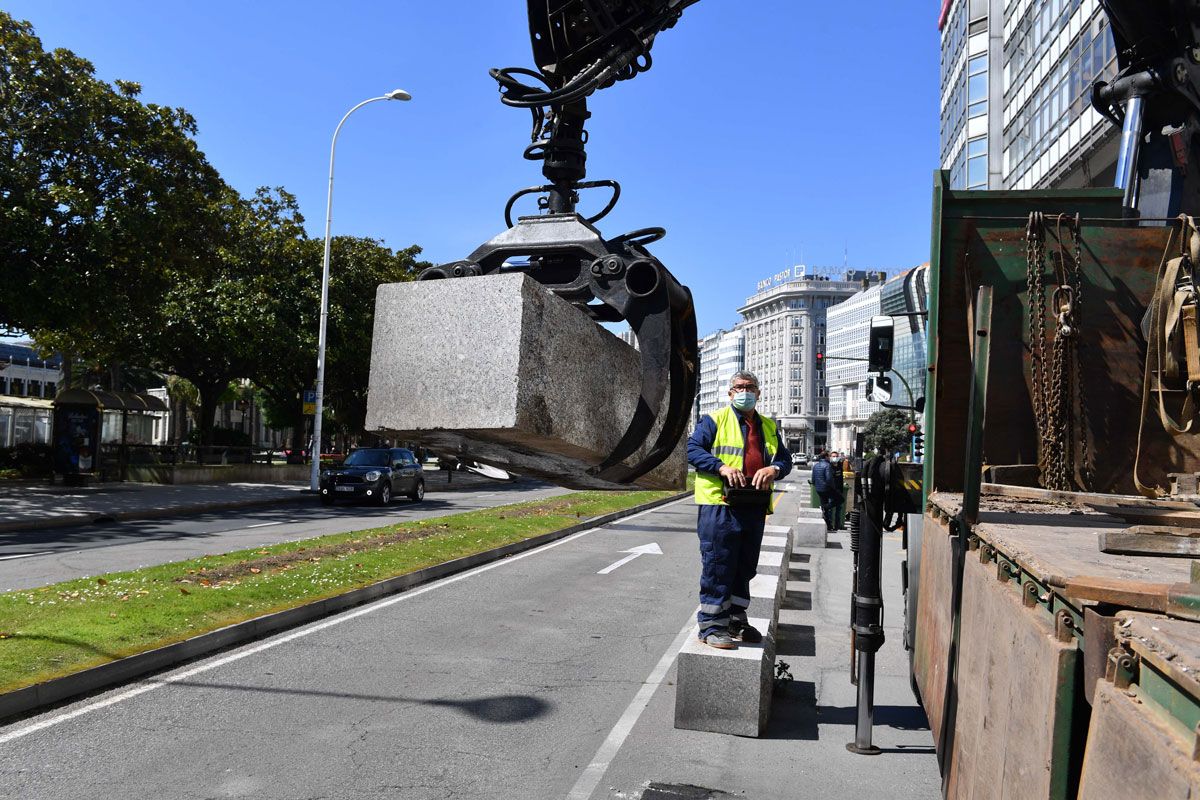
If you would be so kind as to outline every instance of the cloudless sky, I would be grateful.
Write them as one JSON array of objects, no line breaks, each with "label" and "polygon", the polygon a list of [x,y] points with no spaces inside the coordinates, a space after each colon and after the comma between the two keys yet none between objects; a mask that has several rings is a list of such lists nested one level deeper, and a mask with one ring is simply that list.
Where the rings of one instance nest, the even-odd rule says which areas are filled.
[{"label": "cloudless sky", "polygon": [[[590,99],[588,178],[617,178],[625,190],[618,208],[598,225],[607,237],[650,225],[664,226],[669,236],[651,248],[695,295],[701,334],[736,323],[736,311],[760,280],[794,263],[840,267],[847,251],[849,267],[897,271],[928,260],[932,177],[938,158],[938,3],[885,0],[852,3],[809,0],[701,0],[655,42],[651,71],[596,94]],[[371,104],[354,114],[339,136],[333,215],[333,233],[382,238],[392,248],[417,243],[434,264],[460,259],[503,229],[503,204],[517,188],[543,183],[539,164],[521,159],[531,131],[528,111],[502,106],[488,67],[532,66],[525,3],[518,0],[365,0],[334,3],[317,0],[0,0],[0,8],[32,23],[46,48],[67,48],[92,61],[100,79],[140,81],[144,101],[185,107],[199,120],[199,144],[227,181],[246,194],[261,186],[282,186],[297,195],[311,236],[322,237],[330,137],[340,117],[356,102],[402,86],[414,100]],[[608,192],[598,189],[581,210],[598,209]]]}]

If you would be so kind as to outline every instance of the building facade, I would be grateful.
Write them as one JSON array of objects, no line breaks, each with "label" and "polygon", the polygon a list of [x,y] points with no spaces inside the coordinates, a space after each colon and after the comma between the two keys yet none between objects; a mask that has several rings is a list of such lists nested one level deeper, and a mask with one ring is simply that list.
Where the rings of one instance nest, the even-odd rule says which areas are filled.
[{"label": "building facade", "polygon": [[699,378],[693,425],[699,421],[700,417],[713,411],[727,402],[727,388],[733,375],[744,367],[744,332],[736,328],[732,330],[720,330],[699,340]]},{"label": "building facade", "polygon": [[1120,130],[1091,107],[1090,90],[1096,80],[1110,80],[1116,73],[1115,48],[1106,16],[1096,0],[944,0],[939,20],[941,35],[941,165],[950,172],[952,189],[1025,189],[1112,186]]},{"label": "building facade", "polygon": [[839,276],[832,270],[810,271],[803,267],[797,267],[759,284],[759,292],[748,298],[738,312],[744,317],[739,326],[745,337],[745,367],[759,378],[761,391],[760,410],[779,421],[786,446],[795,453],[809,453],[828,444],[828,403],[823,362],[815,358],[826,346],[826,311],[861,291],[865,283],[878,282],[882,272],[848,271]]},{"label": "building facade", "polygon": [[827,317],[826,377],[829,394],[830,447],[840,451],[853,451],[856,437],[872,414],[882,406],[870,401],[867,394],[867,362],[867,358],[871,317],[892,315],[894,322],[893,363],[893,404],[910,405],[925,394],[926,368],[926,332],[927,318],[916,313],[927,311],[929,282],[928,264],[903,272],[883,284],[870,287],[829,311]]},{"label": "building facade", "polygon": [[63,377],[62,358],[57,355],[45,359],[41,358],[33,348],[24,344],[0,343],[0,395],[53,399],[61,385]]}]

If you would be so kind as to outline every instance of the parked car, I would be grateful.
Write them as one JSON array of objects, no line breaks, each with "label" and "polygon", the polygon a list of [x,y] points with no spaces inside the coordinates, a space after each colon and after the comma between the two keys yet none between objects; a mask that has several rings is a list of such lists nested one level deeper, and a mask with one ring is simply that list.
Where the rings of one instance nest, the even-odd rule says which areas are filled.
[{"label": "parked car", "polygon": [[425,489],[424,471],[411,451],[403,448],[361,448],[351,452],[340,466],[322,469],[320,481],[320,499],[323,505],[331,505],[339,498],[367,499],[382,505],[389,505],[394,495],[403,494],[415,502],[423,500]]},{"label": "parked car", "polygon": [[809,462],[807,455],[798,453],[792,455],[792,462],[794,466],[808,466]]}]

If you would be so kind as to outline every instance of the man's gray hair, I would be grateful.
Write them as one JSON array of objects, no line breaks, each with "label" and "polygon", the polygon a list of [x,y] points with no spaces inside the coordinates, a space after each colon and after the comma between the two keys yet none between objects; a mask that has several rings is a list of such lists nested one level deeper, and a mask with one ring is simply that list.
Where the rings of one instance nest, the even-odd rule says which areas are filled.
[{"label": "man's gray hair", "polygon": [[729,387],[732,388],[733,384],[740,380],[744,380],[751,381],[757,387],[761,386],[756,376],[751,372],[742,370],[734,373],[729,380]]}]

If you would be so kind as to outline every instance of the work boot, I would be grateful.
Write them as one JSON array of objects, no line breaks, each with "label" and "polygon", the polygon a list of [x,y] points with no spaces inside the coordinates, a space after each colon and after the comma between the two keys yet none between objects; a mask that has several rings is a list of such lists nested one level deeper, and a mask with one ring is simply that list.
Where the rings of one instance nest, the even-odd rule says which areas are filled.
[{"label": "work boot", "polygon": [[709,646],[719,649],[736,649],[736,645],[733,639],[726,630],[715,630],[702,637],[701,641]]},{"label": "work boot", "polygon": [[730,634],[732,639],[746,643],[762,643],[762,636],[761,632],[744,620],[733,619],[730,624]]}]

